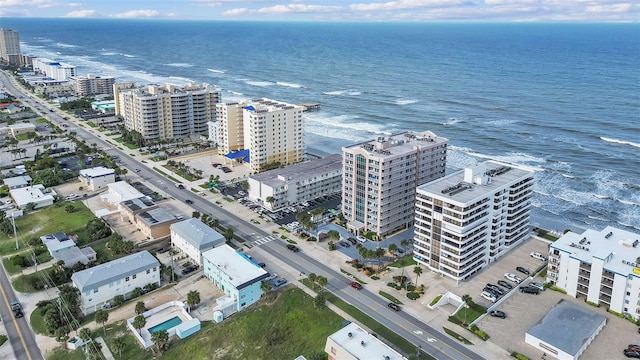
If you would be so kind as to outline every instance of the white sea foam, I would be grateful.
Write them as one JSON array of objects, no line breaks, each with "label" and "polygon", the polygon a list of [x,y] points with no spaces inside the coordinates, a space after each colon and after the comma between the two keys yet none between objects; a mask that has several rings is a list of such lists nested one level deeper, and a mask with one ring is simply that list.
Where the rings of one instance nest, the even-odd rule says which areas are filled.
[{"label": "white sea foam", "polygon": [[211,72],[216,73],[224,74],[225,72],[226,71],[214,69],[208,68],[206,69]]},{"label": "white sea foam", "polygon": [[284,82],[276,82],[277,85],[286,87],[297,88],[303,88],[303,86],[299,84]]},{"label": "white sea foam", "polygon": [[605,195],[595,194],[594,195],[595,197],[601,199],[611,199],[611,197]]},{"label": "white sea foam", "polygon": [[336,96],[348,95],[352,96],[356,96],[361,95],[361,91],[346,89],[348,90],[340,90],[327,92],[323,92],[323,94],[327,95]]},{"label": "white sea foam", "polygon": [[620,199],[617,200],[617,201],[623,204],[636,206],[640,206],[640,204],[636,203],[635,203],[631,201]]},{"label": "white sea foam", "polygon": [[612,143],[622,144],[640,148],[640,143],[636,143],[624,140],[610,138],[604,137],[600,137],[601,140]]},{"label": "white sea foam", "polygon": [[185,63],[168,63],[163,65],[174,67],[193,67],[193,64]]},{"label": "white sea foam", "polygon": [[235,95],[240,96],[245,94],[238,92],[230,90],[227,90],[227,92],[232,94]]},{"label": "white sea foam", "polygon": [[528,154],[524,153],[510,152],[505,155],[489,155],[480,153],[473,151],[468,151],[467,153],[472,156],[479,158],[488,159],[506,163],[515,164],[522,168],[527,170],[534,171],[542,172],[546,170],[542,167],[536,166],[529,164],[530,162],[537,163],[543,163],[546,161],[542,158],[538,158]]},{"label": "white sea foam", "polygon": [[561,174],[563,177],[572,179],[576,177],[575,176],[566,174]]},{"label": "white sea foam", "polygon": [[275,84],[273,82],[265,81],[252,81],[248,80],[244,82],[249,85],[261,87],[272,86]]},{"label": "white sea foam", "polygon": [[111,56],[118,55],[118,53],[114,52],[101,52],[100,55],[107,56]]},{"label": "white sea foam", "polygon": [[399,100],[395,100],[395,104],[400,106],[412,104],[416,103],[420,100],[404,99],[397,99]]},{"label": "white sea foam", "polygon": [[[195,81],[191,79],[183,77],[171,76],[168,78],[170,79],[168,83],[171,84],[175,85],[179,85],[181,86],[190,83],[195,83]],[[172,81],[178,81],[176,82],[170,82]]]},{"label": "white sea foam", "polygon": [[77,45],[68,44],[64,43],[58,42],[56,44],[57,47],[68,48],[76,48],[79,46]]},{"label": "white sea foam", "polygon": [[353,96],[357,96],[361,95],[361,92],[359,91],[351,91],[347,92],[348,95]]},{"label": "white sea foam", "polygon": [[461,122],[463,121],[459,119],[454,117],[451,117],[446,121],[441,124],[447,126],[456,124]]},{"label": "white sea foam", "polygon": [[137,56],[133,55],[132,55],[124,53],[120,53],[120,55],[128,58],[134,58]]}]

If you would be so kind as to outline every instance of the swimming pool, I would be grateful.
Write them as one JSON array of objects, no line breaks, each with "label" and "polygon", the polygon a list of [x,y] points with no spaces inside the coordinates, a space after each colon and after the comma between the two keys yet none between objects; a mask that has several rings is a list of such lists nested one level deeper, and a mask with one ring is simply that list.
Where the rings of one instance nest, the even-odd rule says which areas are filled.
[{"label": "swimming pool", "polygon": [[170,319],[159,324],[148,329],[150,333],[154,333],[163,330],[167,330],[176,326],[182,323],[182,320],[177,316]]}]

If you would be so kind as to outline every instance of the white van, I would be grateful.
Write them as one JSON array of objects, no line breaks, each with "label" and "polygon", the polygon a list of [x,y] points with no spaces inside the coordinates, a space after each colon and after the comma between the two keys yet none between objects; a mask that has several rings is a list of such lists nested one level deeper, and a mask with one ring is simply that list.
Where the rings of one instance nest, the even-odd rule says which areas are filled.
[{"label": "white van", "polygon": [[481,294],[481,295],[483,298],[492,302],[494,302],[498,299],[494,295],[486,291],[483,291]]},{"label": "white van", "polygon": [[185,189],[185,188],[184,184],[180,183],[176,183],[175,186],[180,189]]}]

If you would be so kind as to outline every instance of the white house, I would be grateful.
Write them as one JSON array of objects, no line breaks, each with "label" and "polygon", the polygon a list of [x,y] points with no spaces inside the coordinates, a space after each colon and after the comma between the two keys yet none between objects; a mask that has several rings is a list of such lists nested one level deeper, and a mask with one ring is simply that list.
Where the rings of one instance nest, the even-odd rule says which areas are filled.
[{"label": "white house", "polygon": [[19,176],[7,178],[3,179],[4,183],[9,189],[13,189],[25,187],[30,185],[31,184],[32,178],[28,175],[21,175],[23,176]]},{"label": "white house", "polygon": [[184,221],[171,224],[170,228],[171,232],[171,241],[173,246],[181,250],[198,265],[202,265],[202,253],[215,247],[225,244],[225,237],[196,218],[192,218]]},{"label": "white house", "polygon": [[406,360],[406,358],[381,341],[375,336],[370,334],[355,323],[350,323],[328,337],[325,347],[325,351],[328,355],[328,360],[347,360],[370,359],[399,360]]},{"label": "white house", "polygon": [[261,289],[261,282],[269,277],[269,274],[257,264],[250,260],[247,256],[225,244],[207,251],[202,254],[202,258],[205,276],[217,287],[230,297],[236,304],[238,312],[239,311],[258,301],[263,293]]},{"label": "white house", "polygon": [[115,170],[105,167],[99,166],[94,168],[83,169],[79,171],[79,180],[86,186],[91,190],[94,191],[105,187],[107,184],[115,182]]},{"label": "white house", "polygon": [[73,240],[63,232],[42,236],[40,237],[43,243],[47,248],[49,252],[53,257],[55,254],[71,248],[76,246],[75,240]]},{"label": "white house", "polygon": [[141,288],[152,283],[160,286],[160,262],[146,250],[81,271],[74,273],[71,278],[73,285],[81,291],[81,311],[86,315],[102,308],[104,304],[118,295],[122,295],[126,298],[135,288]]},{"label": "white house", "polygon": [[125,201],[134,199],[146,196],[140,192],[128,183],[124,181],[119,181],[117,182],[106,184],[109,189],[107,193],[101,195],[101,200],[105,202],[109,203],[113,205],[117,205]]},{"label": "white house", "polygon": [[45,187],[41,184],[37,185],[24,187],[10,190],[10,194],[17,205],[19,209],[25,209],[29,203],[33,203],[36,209],[51,205],[54,203],[54,195],[57,195],[51,190],[45,190]]}]

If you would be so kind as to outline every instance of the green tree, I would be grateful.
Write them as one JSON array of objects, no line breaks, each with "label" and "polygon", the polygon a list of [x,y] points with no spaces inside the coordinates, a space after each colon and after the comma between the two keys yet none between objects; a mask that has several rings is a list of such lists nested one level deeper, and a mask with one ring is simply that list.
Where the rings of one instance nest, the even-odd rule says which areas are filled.
[{"label": "green tree", "polygon": [[134,328],[138,330],[140,335],[141,335],[141,328],[143,328],[146,324],[146,320],[144,316],[142,315],[137,315],[134,319],[133,323],[132,324]]},{"label": "green tree", "polygon": [[192,213],[192,217],[198,219],[201,217],[201,213],[197,211],[193,211]]},{"label": "green tree", "polygon": [[388,251],[391,253],[395,261],[396,255],[396,251],[398,250],[398,246],[395,244],[393,243],[388,246]]},{"label": "green tree", "polygon": [[316,309],[320,309],[325,307],[326,301],[326,294],[322,291],[318,293],[314,299],[314,306]]},{"label": "green tree", "polygon": [[120,358],[122,357],[121,352],[125,349],[126,345],[126,343],[124,339],[124,336],[119,336],[114,339],[111,343],[111,348],[114,352],[118,353],[118,357]]},{"label": "green tree", "polygon": [[113,298],[113,302],[115,306],[119,306],[123,304],[125,300],[124,295],[117,295]]},{"label": "green tree", "polygon": [[419,276],[423,273],[422,267],[418,266],[415,266],[413,270],[413,271],[416,275],[416,288],[418,285],[418,280]]},{"label": "green tree", "polygon": [[108,320],[109,317],[109,313],[104,310],[100,309],[95,312],[95,321],[102,324],[104,334],[106,337],[106,333],[105,324]]},{"label": "green tree", "polygon": [[261,290],[265,295],[269,296],[269,294],[272,288],[272,285],[270,281],[268,280],[263,280],[261,283]]},{"label": "green tree", "polygon": [[319,286],[321,287],[321,290],[324,290],[324,287],[328,284],[328,280],[326,277],[322,276],[318,276],[316,281]]},{"label": "green tree", "polygon": [[226,228],[223,235],[227,242],[230,242],[234,235],[234,230],[229,227],[230,228]]},{"label": "green tree", "polygon": [[316,282],[317,278],[317,274],[313,273],[309,273],[307,277],[308,277],[309,281],[311,281],[312,287]]},{"label": "green tree", "polygon": [[266,198],[266,202],[270,204],[271,209],[273,209],[273,203],[275,202],[275,198],[273,196],[269,196]]},{"label": "green tree", "polygon": [[378,271],[379,273],[382,269],[382,259],[384,256],[386,252],[383,248],[378,247],[374,252],[374,256],[378,259]]},{"label": "green tree", "polygon": [[465,304],[464,310],[465,322],[467,317],[466,318],[467,313],[466,311],[469,306],[473,303],[472,298],[469,294],[466,294],[462,296],[462,300]]},{"label": "green tree", "polygon": [[[406,239],[402,239],[404,240],[401,240],[400,244],[403,248],[404,253],[406,254],[406,249],[409,244],[409,241]],[[404,274],[405,266],[402,266],[402,275],[401,279],[404,279]]]},{"label": "green tree", "polygon": [[86,342],[90,340],[92,338],[90,329],[86,328],[81,328],[78,334],[78,335],[80,338],[82,340]]},{"label": "green tree", "polygon": [[65,206],[65,212],[68,213],[72,213],[75,209],[76,208],[72,205],[70,204]]},{"label": "green tree", "polygon": [[68,341],[69,337],[69,328],[66,326],[61,326],[55,329],[55,339],[63,345]]},{"label": "green tree", "polygon": [[340,239],[340,233],[336,230],[331,230],[327,232],[327,237],[328,235],[329,239],[335,242],[339,241]]},{"label": "green tree", "polygon": [[189,311],[190,313],[191,309],[199,304],[201,300],[199,291],[195,290],[191,291],[187,294],[187,303],[189,307]]},{"label": "green tree", "polygon": [[146,309],[145,305],[143,301],[138,301],[135,306],[135,313],[138,315],[140,315],[146,311]]},{"label": "green tree", "polygon": [[160,330],[162,331],[153,332],[155,333],[151,334],[151,339],[154,343],[153,348],[154,346],[154,353],[155,351],[157,355],[161,354],[165,351],[169,341],[169,335],[167,331],[168,330]]}]

